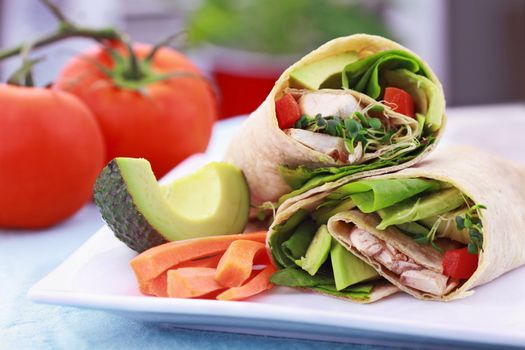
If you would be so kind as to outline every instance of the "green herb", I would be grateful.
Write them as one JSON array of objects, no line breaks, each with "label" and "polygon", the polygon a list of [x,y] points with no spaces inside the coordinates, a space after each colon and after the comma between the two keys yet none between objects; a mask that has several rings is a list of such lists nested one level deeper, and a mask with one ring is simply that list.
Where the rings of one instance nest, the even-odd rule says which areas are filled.
[{"label": "green herb", "polygon": [[347,133],[346,133],[349,138],[355,138],[358,134],[359,130],[361,129],[361,125],[356,121],[352,119],[346,119],[344,122]]},{"label": "green herb", "polygon": [[460,216],[456,216],[455,220],[457,229],[460,230],[467,229],[469,234],[468,252],[471,254],[477,254],[478,252],[483,250],[483,236],[482,231],[483,229],[481,219],[480,220],[481,215],[480,211],[487,208],[484,205],[478,204],[469,208],[465,214],[464,217]]},{"label": "green herb", "polygon": [[381,121],[377,118],[371,118],[368,120],[370,125],[373,129],[378,130],[382,127]]},{"label": "green herb", "polygon": [[357,110],[354,114],[357,116],[363,125],[367,126],[369,125],[368,122],[367,118],[360,112],[358,111]]},{"label": "green herb", "polygon": [[302,129],[306,128],[311,122],[313,120],[307,115],[302,115],[296,122],[294,126],[295,128]]},{"label": "green herb", "polygon": [[383,112],[384,110],[384,106],[380,104],[376,104],[372,105],[369,109],[370,112]]},{"label": "green herb", "polygon": [[339,136],[338,133],[337,126],[339,125],[336,121],[332,120],[327,120],[326,123],[326,133],[332,136]]},{"label": "green herb", "polygon": [[327,125],[327,121],[323,118],[321,114],[317,114],[315,117],[315,121],[317,126],[320,127],[326,127]]}]

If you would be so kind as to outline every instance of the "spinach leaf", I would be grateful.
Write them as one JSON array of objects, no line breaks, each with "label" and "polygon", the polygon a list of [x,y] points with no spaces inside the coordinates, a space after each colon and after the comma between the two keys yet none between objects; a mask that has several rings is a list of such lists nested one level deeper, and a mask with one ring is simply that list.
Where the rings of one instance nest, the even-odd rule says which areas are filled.
[{"label": "spinach leaf", "polygon": [[294,261],[304,256],[315,234],[317,229],[317,225],[312,220],[308,220],[301,223],[297,228],[290,238],[286,241],[282,243],[281,247],[283,252],[290,260]]},{"label": "spinach leaf", "polygon": [[349,64],[344,68],[342,78],[343,88],[352,89],[366,94],[374,99],[378,99],[382,95],[381,86],[382,74],[386,71],[398,69],[405,69],[412,72],[428,76],[428,72],[425,69],[421,61],[408,52],[399,50],[385,50],[369,56],[365,58]]},{"label": "spinach leaf", "polygon": [[283,251],[281,245],[283,242],[290,238],[294,231],[297,226],[308,216],[308,212],[302,209],[300,209],[292,215],[287,221],[281,224],[277,225],[273,228],[274,234],[271,235],[268,243],[270,247],[273,257],[276,263],[281,267],[291,266],[295,266],[295,263],[287,257],[287,256]]},{"label": "spinach leaf", "polygon": [[277,285],[293,287],[311,287],[327,285],[334,285],[335,289],[335,284],[333,276],[318,273],[312,276],[305,271],[304,270],[292,267],[287,267],[276,272],[270,277],[270,282]]},{"label": "spinach leaf", "polygon": [[312,276],[303,270],[291,267],[287,267],[287,268],[279,270],[272,275],[270,279],[270,282],[276,285],[291,287],[309,288],[323,293],[341,297],[347,297],[363,299],[367,299],[374,288],[374,284],[368,283],[360,284],[348,287],[340,291],[337,291],[333,277],[331,276],[318,273],[316,275]]}]

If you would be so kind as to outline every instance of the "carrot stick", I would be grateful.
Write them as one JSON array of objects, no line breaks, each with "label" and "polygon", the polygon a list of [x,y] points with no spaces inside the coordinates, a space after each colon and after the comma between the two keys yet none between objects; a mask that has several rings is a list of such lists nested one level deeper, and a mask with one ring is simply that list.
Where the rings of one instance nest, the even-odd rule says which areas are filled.
[{"label": "carrot stick", "polygon": [[225,287],[239,287],[249,278],[252,271],[254,258],[257,253],[266,253],[266,248],[263,243],[241,239],[239,239],[231,243],[230,245],[223,255],[218,264],[215,280]]},{"label": "carrot stick", "polygon": [[140,254],[131,260],[130,264],[134,271],[140,285],[145,284],[149,280],[153,279],[171,267],[186,261],[192,260],[224,252],[233,241],[240,239],[247,240],[251,240],[264,243],[266,236],[266,231],[262,231],[253,233],[206,237],[181,241],[169,242],[152,248]]},{"label": "carrot stick", "polygon": [[[141,291],[143,294],[154,295],[160,297],[167,297],[167,270],[160,275],[153,279],[145,282],[147,283],[139,286]],[[201,259],[184,262],[171,268],[173,269],[187,267],[204,267],[215,268],[217,265],[222,255],[213,256]]]},{"label": "carrot stick", "polygon": [[256,276],[245,284],[239,287],[235,287],[228,289],[217,296],[217,300],[242,300],[260,293],[268,289],[272,288],[273,285],[269,282],[270,276],[275,272],[275,268],[271,265],[268,265],[265,269],[261,270]]},{"label": "carrot stick", "polygon": [[217,290],[223,289],[225,288],[214,280],[216,269],[203,267],[188,267],[167,271],[167,293],[169,297],[180,298],[190,298],[202,296]]}]

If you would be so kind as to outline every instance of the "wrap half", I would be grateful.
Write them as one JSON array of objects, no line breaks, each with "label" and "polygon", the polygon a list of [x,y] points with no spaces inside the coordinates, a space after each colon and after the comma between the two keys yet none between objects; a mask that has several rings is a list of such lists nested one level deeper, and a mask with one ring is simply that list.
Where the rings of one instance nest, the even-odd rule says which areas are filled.
[{"label": "wrap half", "polygon": [[[322,191],[305,198],[291,198],[278,209],[266,243],[279,270],[273,283],[295,287],[300,285],[293,277],[293,270],[300,270],[315,280],[318,273],[332,275],[335,290],[348,290],[372,283],[368,301],[375,300],[373,292],[384,288],[384,281],[419,299],[445,301],[472,295],[474,287],[487,283],[507,272],[525,264],[525,169],[510,162],[470,148],[451,148],[439,150],[415,166],[398,172],[357,180],[345,178],[336,183],[326,183]],[[304,261],[314,253],[316,233],[311,239],[301,232],[301,225],[306,226],[305,222],[311,222],[316,230],[324,226],[332,238],[331,249],[318,270],[304,268]],[[353,257],[343,260],[333,260],[333,251],[342,248]],[[373,269],[378,275],[364,274],[360,262]],[[296,247],[302,233],[302,249]]]},{"label": "wrap half", "polygon": [[287,199],[343,177],[358,178],[396,171],[413,165],[434,148],[443,131],[445,123],[445,100],[440,82],[430,68],[421,58],[401,45],[382,37],[359,34],[332,40],[307,55],[287,69],[276,82],[274,87],[259,108],[249,116],[231,142],[225,159],[242,169],[249,183],[253,204],[257,205],[269,201],[282,203]]}]

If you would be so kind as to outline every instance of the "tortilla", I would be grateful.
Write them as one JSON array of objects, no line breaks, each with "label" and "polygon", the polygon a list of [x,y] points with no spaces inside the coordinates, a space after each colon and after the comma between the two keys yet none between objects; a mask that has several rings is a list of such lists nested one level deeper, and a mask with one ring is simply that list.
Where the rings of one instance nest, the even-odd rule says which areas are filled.
[{"label": "tortilla", "polygon": [[[374,267],[376,271],[395,286],[419,299],[446,301],[466,297],[473,293],[473,288],[489,282],[505,273],[525,264],[525,168],[511,162],[471,148],[457,147],[437,151],[416,166],[394,173],[376,176],[371,179],[414,178],[422,178],[438,180],[450,184],[458,189],[475,203],[487,206],[480,217],[483,227],[483,244],[479,256],[478,267],[474,274],[457,288],[440,297],[403,285],[397,276],[363,254],[353,247],[348,237],[350,229],[355,225],[390,244],[401,251],[416,251],[414,247],[415,243],[411,238],[396,230],[377,230],[378,218],[373,214],[365,214],[356,209],[340,212],[329,219],[328,228],[332,236],[355,255]],[[275,233],[272,228],[286,220],[300,208],[309,210],[318,206],[332,192],[343,184],[355,180],[346,178],[338,182],[325,184],[322,190],[317,189],[313,195],[289,199],[277,212],[268,239]],[[426,245],[422,255],[418,257],[419,261],[428,266],[439,264],[439,257],[430,245]]]},{"label": "tortilla", "polygon": [[[436,76],[427,64],[415,54],[406,48],[390,40],[376,36],[360,34],[350,36],[338,38],[328,42],[305,56],[286,70],[280,77],[264,102],[247,119],[231,141],[225,159],[243,170],[249,184],[252,198],[252,204],[257,205],[269,201],[274,201],[293,190],[282,177],[278,169],[282,165],[294,168],[300,166],[315,168],[331,166],[341,166],[330,157],[305,146],[287,135],[279,128],[275,112],[275,99],[279,97],[288,86],[290,73],[295,69],[330,56],[349,51],[355,51],[365,56],[385,50],[398,49],[409,53],[420,60],[429,78],[436,86],[439,92],[435,102],[443,112],[441,126],[433,135],[435,139],[414,157],[406,161],[381,168],[359,172],[350,176],[354,179],[396,171],[414,165],[434,149],[444,130],[445,120],[444,110],[445,102],[441,84]],[[369,96],[353,91],[354,95],[360,95],[361,100],[370,100]],[[304,188],[301,192],[307,192]]]}]

